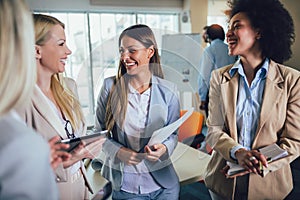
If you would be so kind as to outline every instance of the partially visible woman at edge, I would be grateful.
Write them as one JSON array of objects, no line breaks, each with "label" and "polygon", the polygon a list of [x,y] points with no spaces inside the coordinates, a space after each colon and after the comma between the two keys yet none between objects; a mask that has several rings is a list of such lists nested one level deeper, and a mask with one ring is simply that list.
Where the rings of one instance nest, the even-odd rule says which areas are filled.
[{"label": "partially visible woman at edge", "polygon": [[34,57],[34,33],[32,16],[26,4],[23,0],[0,0],[0,95],[0,163],[0,199],[3,200],[35,200],[39,199],[52,200],[58,199],[58,192],[56,187],[54,174],[49,162],[49,146],[42,137],[38,135],[30,128],[28,128],[17,113],[16,109],[29,104],[36,79],[36,67]]},{"label": "partially visible woman at edge", "polygon": [[[58,135],[63,139],[68,138],[72,138],[86,134],[86,127],[84,117],[78,100],[77,87],[75,81],[69,78],[63,77],[62,74],[65,70],[65,66],[68,56],[72,53],[66,44],[66,39],[64,29],[64,24],[57,19],[51,16],[39,14],[34,14],[35,40],[35,53],[37,68],[37,81],[32,98],[31,105],[26,110],[23,115],[27,124],[33,128],[44,137],[48,139]],[[61,163],[55,171],[56,175],[56,179],[60,194],[60,199],[76,199],[80,200],[89,198],[89,190],[92,192],[90,185],[87,181],[85,168],[81,159],[88,158],[93,158],[100,153],[104,138],[85,146],[82,144],[71,152],[73,156],[68,160]]]},{"label": "partially visible woman at edge", "polygon": [[[205,182],[213,199],[284,199],[291,192],[293,185],[290,163],[300,156],[300,72],[282,64],[291,57],[291,46],[294,41],[294,27],[292,18],[279,0],[233,0],[228,2],[230,8],[227,12],[229,19],[229,27],[226,35],[230,55],[240,56],[235,64],[213,71],[211,78],[209,97],[209,116],[207,121],[208,131],[206,141],[214,150],[212,158],[207,168],[207,174],[205,178]],[[266,157],[258,149],[275,143],[290,154],[287,157],[268,163]],[[246,173],[241,173],[229,178],[224,175],[227,171],[226,161],[235,162],[246,169]]]},{"label": "partially visible woman at edge", "polygon": [[167,125],[173,122],[179,118],[180,107],[176,85],[168,81],[164,80],[159,57],[156,41],[152,31],[147,25],[133,25],[122,32],[119,38],[119,46],[120,58],[118,72],[115,77],[110,77],[105,79],[97,101],[96,117],[95,128],[99,130],[107,129],[112,131],[112,137],[104,143],[103,148],[105,155],[105,160],[102,169],[102,175],[112,182],[113,190],[112,199],[164,199],[177,200],[179,195],[179,181],[170,159],[178,140],[176,132],[172,133],[166,140],[152,146],[147,146],[148,142],[154,131]]}]

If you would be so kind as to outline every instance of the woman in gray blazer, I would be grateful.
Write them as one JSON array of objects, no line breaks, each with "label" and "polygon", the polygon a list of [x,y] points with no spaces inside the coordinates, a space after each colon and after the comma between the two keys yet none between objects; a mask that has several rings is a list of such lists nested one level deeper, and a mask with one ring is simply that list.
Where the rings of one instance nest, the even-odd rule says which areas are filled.
[{"label": "woman in gray blazer", "polygon": [[119,41],[120,60],[118,74],[114,77],[105,78],[97,103],[95,128],[98,130],[108,129],[112,132],[111,138],[104,143],[103,148],[105,155],[105,159],[102,170],[102,175],[113,183],[113,199],[127,199],[149,197],[153,199],[178,199],[179,191],[179,181],[172,164],[170,160],[170,156],[177,144],[177,132],[172,133],[166,140],[149,147],[147,144],[154,131],[167,125],[173,122],[179,118],[180,107],[176,85],[163,79],[163,75],[160,63],[157,46],[152,30],[147,25],[134,25],[124,30],[120,36]]}]

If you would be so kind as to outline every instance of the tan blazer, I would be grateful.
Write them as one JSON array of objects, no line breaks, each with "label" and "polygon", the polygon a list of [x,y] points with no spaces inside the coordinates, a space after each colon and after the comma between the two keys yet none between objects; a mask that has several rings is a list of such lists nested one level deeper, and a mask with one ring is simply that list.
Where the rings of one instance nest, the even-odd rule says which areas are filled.
[{"label": "tan blazer", "polygon": [[[265,169],[263,178],[258,175],[250,174],[248,199],[283,199],[291,190],[293,186],[290,163],[299,156],[300,148],[300,74],[299,72],[291,68],[270,61],[269,69],[266,80],[260,116],[256,133],[252,147],[253,150],[276,142],[290,153],[290,156],[272,163]],[[235,183],[235,179],[227,179],[220,171],[225,165],[226,161],[234,162],[230,156],[230,150],[238,144],[238,138],[236,120],[236,106],[238,91],[239,76],[236,72],[232,78],[228,73],[232,65],[226,67],[213,71],[210,85],[209,102],[209,116],[207,122],[208,128],[207,143],[213,147],[214,151],[212,158],[208,166],[205,181],[208,188],[220,195],[230,199],[234,193]]]},{"label": "tan blazer", "polygon": [[[33,95],[31,99],[31,105],[26,108],[18,111],[21,117],[24,119],[28,126],[33,128],[46,139],[48,140],[53,137],[57,135],[64,139],[67,138],[66,132],[63,125],[57,115],[52,109],[41,92],[37,85],[36,85]],[[67,192],[68,188],[66,189],[67,186],[71,187],[70,180],[71,175],[69,168],[64,169],[61,163],[55,171],[56,177],[56,181],[58,185],[60,192],[61,197],[71,195],[69,194],[63,194]],[[66,77],[65,80],[67,87],[77,95],[77,87],[75,81]],[[81,169],[83,173],[86,185],[91,192],[92,192],[90,185],[87,180],[85,167],[82,161],[81,163]],[[83,124],[81,134],[85,134],[86,130],[86,126],[87,125]],[[69,191],[76,189],[74,188],[69,188]]]}]

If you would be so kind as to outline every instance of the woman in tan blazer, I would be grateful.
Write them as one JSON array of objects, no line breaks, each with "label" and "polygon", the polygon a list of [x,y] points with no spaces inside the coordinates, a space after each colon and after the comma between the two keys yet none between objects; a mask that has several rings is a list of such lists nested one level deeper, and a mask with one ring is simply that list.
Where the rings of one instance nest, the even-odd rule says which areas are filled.
[{"label": "woman in tan blazer", "polygon": [[[300,148],[300,72],[281,64],[279,64],[291,57],[291,45],[294,39],[294,28],[292,19],[288,12],[278,0],[234,0],[230,2],[229,19],[229,28],[226,35],[230,55],[238,55],[239,59],[235,64],[213,71],[211,78],[209,96],[209,116],[207,122],[208,128],[207,143],[215,149],[208,167],[205,182],[210,191],[212,199],[284,199],[293,188],[292,177],[290,163],[299,156]],[[274,162],[268,163],[265,156],[256,149],[275,143],[287,151],[290,155]],[[229,178],[225,175],[227,171],[226,161],[235,162],[246,169],[246,173],[241,173],[234,177]]]},{"label": "woman in tan blazer", "polygon": [[[74,80],[68,78],[64,78],[61,73],[65,72],[65,63],[67,58],[71,53],[70,49],[67,47],[64,29],[64,24],[55,18],[50,16],[38,14],[34,14],[35,38],[35,45],[37,69],[38,73],[37,81],[32,98],[31,106],[27,107],[25,112],[21,113],[25,119],[27,124],[32,127],[45,138],[50,139],[58,134],[62,139],[71,138],[84,135],[86,131],[86,127],[81,107],[77,97],[77,88]],[[56,179],[60,194],[60,199],[76,199],[80,200],[89,198],[88,190],[92,191],[85,175],[85,170],[82,159],[87,158],[93,158],[99,154],[104,140],[102,139],[85,146],[82,144],[72,152],[72,158],[59,165],[55,171],[56,175]]]}]

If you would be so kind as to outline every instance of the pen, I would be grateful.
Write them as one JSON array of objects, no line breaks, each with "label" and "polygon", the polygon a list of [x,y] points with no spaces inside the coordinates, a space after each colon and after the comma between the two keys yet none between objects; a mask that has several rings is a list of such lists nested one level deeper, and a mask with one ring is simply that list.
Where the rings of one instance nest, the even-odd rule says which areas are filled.
[{"label": "pen", "polygon": [[264,167],[262,162],[260,160],[259,162],[260,172],[261,176],[263,176]]}]

